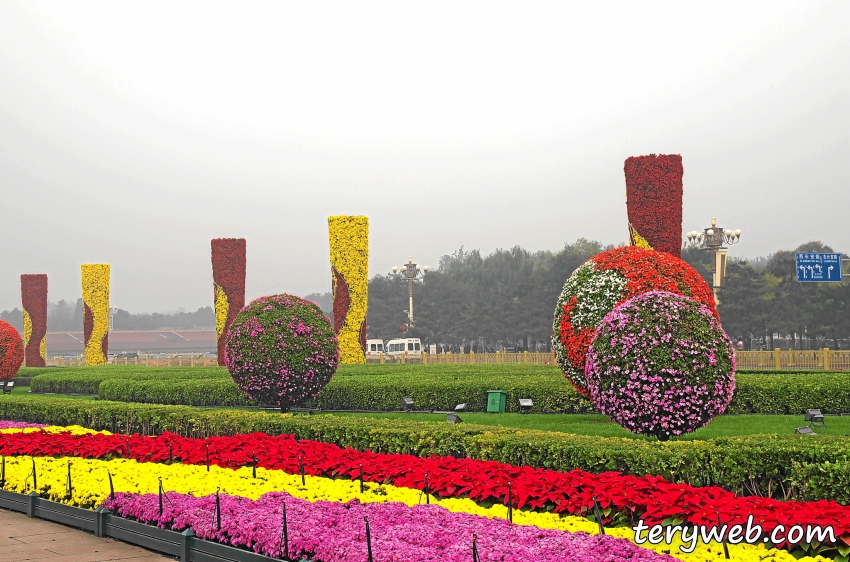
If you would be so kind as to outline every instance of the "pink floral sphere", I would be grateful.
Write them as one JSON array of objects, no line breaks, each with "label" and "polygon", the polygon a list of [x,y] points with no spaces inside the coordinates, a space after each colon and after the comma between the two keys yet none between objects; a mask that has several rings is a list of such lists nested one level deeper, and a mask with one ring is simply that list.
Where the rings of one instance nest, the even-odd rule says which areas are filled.
[{"label": "pink floral sphere", "polygon": [[24,350],[23,341],[19,332],[10,324],[4,321],[0,320],[0,381],[5,381],[14,377],[22,365],[24,357]]},{"label": "pink floral sphere", "polygon": [[652,291],[634,297],[620,304],[604,317],[588,350],[585,368],[587,387],[593,401],[601,411],[627,430],[639,434],[656,436],[661,440],[695,431],[726,410],[735,389],[735,360],[732,343],[712,311],[706,306],[687,297],[668,292]]},{"label": "pink floral sphere", "polygon": [[281,294],[257,298],[240,311],[229,328],[225,349],[225,364],[233,380],[246,396],[265,405],[280,407],[284,411],[318,395],[334,374],[339,364],[338,343],[329,319],[315,303],[293,295]]}]

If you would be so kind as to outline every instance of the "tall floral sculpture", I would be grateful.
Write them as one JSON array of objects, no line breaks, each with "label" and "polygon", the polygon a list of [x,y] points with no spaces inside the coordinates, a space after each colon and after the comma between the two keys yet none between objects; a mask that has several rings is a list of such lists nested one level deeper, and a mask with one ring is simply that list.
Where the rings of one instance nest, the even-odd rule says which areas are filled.
[{"label": "tall floral sculpture", "polygon": [[681,257],[682,229],[683,168],[681,155],[652,155],[631,157],[625,161],[624,169],[626,182],[627,208],[631,243],[636,246],[663,251],[678,257]]},{"label": "tall floral sculpture", "polygon": [[330,321],[316,304],[294,295],[280,294],[260,298],[253,301],[239,313],[230,327],[226,344],[225,363],[234,381],[246,396],[263,404],[278,406],[284,411],[318,395],[333,375],[339,364],[339,348]]},{"label": "tall floral sculpture", "polygon": [[44,367],[46,363],[47,300],[48,279],[46,274],[22,274],[21,279],[22,309],[23,314],[25,358],[26,365],[30,367]]},{"label": "tall floral sculpture", "polygon": [[107,361],[108,345],[108,323],[110,280],[110,264],[83,264],[81,268],[82,278],[82,290],[84,314],[84,334],[85,358],[87,366],[96,366],[105,365]]},{"label": "tall floral sculpture", "polygon": [[17,373],[23,362],[24,354],[24,346],[19,332],[7,322],[0,320],[0,382],[10,379]]},{"label": "tall floral sculpture", "polygon": [[732,343],[720,325],[715,312],[704,304],[674,293],[650,291],[623,302],[605,316],[597,330],[587,354],[585,377],[592,400],[602,411],[623,427],[635,433],[657,436],[661,440],[693,431],[705,425],[715,416],[724,412],[731,400],[735,386],[735,361]]},{"label": "tall floral sculpture", "polygon": [[245,304],[246,254],[246,239],[224,238],[211,240],[212,260],[218,361],[219,365],[225,365],[225,344],[229,327]]},{"label": "tall floral sculpture", "polygon": [[341,363],[346,364],[365,363],[366,321],[368,294],[368,217],[339,215],[328,217],[333,289],[333,315],[334,329],[339,342]]},{"label": "tall floral sculpture", "polygon": [[619,304],[632,297],[654,290],[666,291],[690,297],[703,304],[716,316],[717,315],[711,290],[703,278],[692,267],[682,260],[667,253],[633,246],[627,246],[600,253],[575,270],[565,284],[556,306],[553,323],[552,345],[556,360],[567,378],[580,393],[587,396],[585,377],[585,358],[598,326],[604,317]]}]

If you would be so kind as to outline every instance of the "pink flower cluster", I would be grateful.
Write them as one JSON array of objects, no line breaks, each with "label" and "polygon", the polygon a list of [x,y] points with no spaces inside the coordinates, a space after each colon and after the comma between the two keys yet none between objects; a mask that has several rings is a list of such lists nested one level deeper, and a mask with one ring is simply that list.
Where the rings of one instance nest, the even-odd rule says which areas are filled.
[{"label": "pink flower cluster", "polygon": [[120,516],[178,531],[190,528],[201,538],[243,548],[269,556],[279,557],[282,553],[283,505],[286,504],[289,559],[306,556],[317,562],[367,562],[366,518],[370,524],[372,552],[375,562],[402,562],[421,561],[466,562],[472,560],[473,536],[481,560],[498,560],[504,562],[581,562],[652,561],[675,562],[674,558],[643,549],[624,539],[515,525],[504,520],[451,512],[437,505],[408,506],[398,503],[375,503],[361,504],[356,499],[344,504],[325,501],[309,502],[281,492],[271,492],[254,501],[238,496],[220,495],[221,529],[217,529],[214,495],[199,498],[169,492],[160,517],[158,496],[119,493],[101,505]]},{"label": "pink flower cluster", "polygon": [[12,421],[0,420],[0,430],[12,429],[31,428],[37,428],[48,427],[44,424],[40,424],[23,422]]},{"label": "pink flower cluster", "polygon": [[257,298],[240,312],[229,329],[225,351],[225,363],[234,381],[246,396],[265,404],[279,406],[285,409],[317,396],[333,375],[339,363],[339,352],[336,338],[329,320],[316,304],[296,296],[283,294]]},{"label": "pink flower cluster", "polygon": [[655,435],[662,439],[696,430],[724,411],[731,400],[735,386],[735,360],[731,341],[710,309],[704,305],[686,297],[667,292],[653,291],[628,299],[605,316],[588,351],[585,374],[592,399],[601,410],[626,429],[639,434]]}]

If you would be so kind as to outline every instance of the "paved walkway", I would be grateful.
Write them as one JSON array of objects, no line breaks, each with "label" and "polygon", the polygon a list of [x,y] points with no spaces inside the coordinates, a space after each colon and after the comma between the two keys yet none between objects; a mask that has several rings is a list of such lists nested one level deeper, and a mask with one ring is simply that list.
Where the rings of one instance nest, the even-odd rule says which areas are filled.
[{"label": "paved walkway", "polygon": [[55,560],[57,562],[96,562],[107,561],[162,562],[174,559],[110,538],[97,538],[92,533],[55,523],[35,518],[31,519],[24,514],[0,508],[0,562]]}]

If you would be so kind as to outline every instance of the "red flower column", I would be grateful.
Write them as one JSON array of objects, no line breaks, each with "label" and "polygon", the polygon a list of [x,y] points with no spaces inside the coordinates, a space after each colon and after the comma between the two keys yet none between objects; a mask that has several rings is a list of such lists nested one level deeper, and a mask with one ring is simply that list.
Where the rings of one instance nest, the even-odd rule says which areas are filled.
[{"label": "red flower column", "polygon": [[47,297],[47,284],[48,280],[46,274],[22,274],[21,279],[21,288],[24,329],[25,364],[30,367],[44,367],[46,363]]},{"label": "red flower column", "polygon": [[658,155],[652,154],[647,156],[629,157],[625,162],[624,170],[626,179],[627,211],[632,245],[646,246],[669,253],[677,257],[681,257],[682,235],[682,220],[683,170],[681,155]]},{"label": "red flower column", "polygon": [[225,239],[213,239],[211,242],[215,305],[218,361],[219,365],[225,365],[225,343],[229,327],[245,304],[246,254],[246,241],[243,237],[238,239],[229,238]]}]

